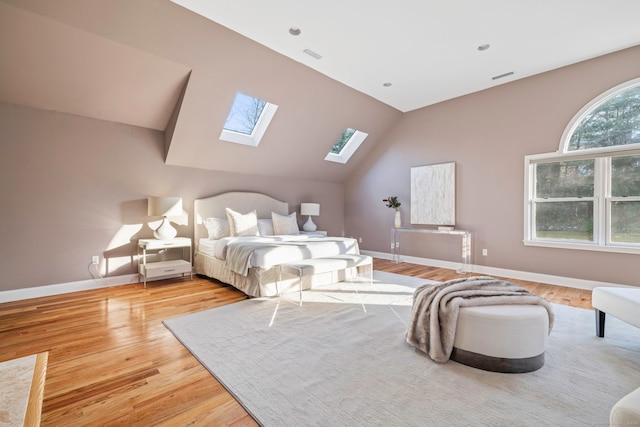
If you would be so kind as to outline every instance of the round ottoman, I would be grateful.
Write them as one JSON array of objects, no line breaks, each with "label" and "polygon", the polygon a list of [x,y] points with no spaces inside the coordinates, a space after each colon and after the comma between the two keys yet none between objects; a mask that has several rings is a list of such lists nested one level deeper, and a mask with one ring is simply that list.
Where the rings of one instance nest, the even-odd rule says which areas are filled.
[{"label": "round ottoman", "polygon": [[494,306],[461,307],[459,311],[453,350],[450,359],[469,366],[489,371],[508,373],[519,373],[530,372],[541,368],[544,364],[544,355],[547,344],[549,329],[549,314],[543,306],[537,305],[492,305]]}]

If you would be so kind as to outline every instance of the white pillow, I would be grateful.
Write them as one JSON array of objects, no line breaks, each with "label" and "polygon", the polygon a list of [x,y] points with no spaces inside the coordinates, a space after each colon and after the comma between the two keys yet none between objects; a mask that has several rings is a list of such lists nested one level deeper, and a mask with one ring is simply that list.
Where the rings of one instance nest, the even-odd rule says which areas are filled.
[{"label": "white pillow", "polygon": [[270,219],[259,219],[257,220],[258,224],[258,228],[260,236],[271,236],[275,235],[273,223],[274,222]]},{"label": "white pillow", "polygon": [[208,232],[208,239],[215,240],[230,236],[230,232],[228,219],[224,218],[205,218],[204,224]]},{"label": "white pillow", "polygon": [[273,212],[272,213],[272,218],[274,231],[276,235],[295,235],[300,234],[298,225],[297,221],[296,212],[294,212],[289,215],[283,215]]},{"label": "white pillow", "polygon": [[230,209],[226,208],[230,231],[230,236],[234,237],[249,236],[258,236],[257,215],[255,210],[254,210],[246,214],[241,214]]}]

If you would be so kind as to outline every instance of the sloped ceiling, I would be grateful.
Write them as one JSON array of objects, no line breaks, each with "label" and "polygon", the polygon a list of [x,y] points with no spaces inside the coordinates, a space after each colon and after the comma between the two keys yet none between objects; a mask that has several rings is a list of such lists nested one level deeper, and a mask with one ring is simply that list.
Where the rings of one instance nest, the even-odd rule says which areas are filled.
[{"label": "sloped ceiling", "polygon": [[[401,115],[399,111],[181,7],[167,0],[55,0],[1,0],[0,21],[3,31],[0,43],[0,101],[165,130],[167,140],[166,164],[256,175],[285,176],[305,180],[342,181]],[[236,92],[243,92],[278,105],[279,109],[259,147],[238,146],[218,139]],[[346,127],[354,127],[370,134],[366,141],[346,165],[324,161],[325,156]],[[11,61],[16,52],[26,59]]]},{"label": "sloped ceiling", "polygon": [[167,60],[110,40],[8,5],[0,3],[0,101],[37,108],[80,115],[93,118],[161,130],[165,129],[190,71],[189,67]]},{"label": "sloped ceiling", "polygon": [[[286,176],[294,179],[342,182],[374,146],[385,137],[403,113],[391,102],[350,82],[339,82],[329,73],[319,72],[303,61],[290,57],[167,0],[0,0],[0,101],[162,130],[167,135],[166,164],[256,175]],[[237,92],[243,92],[280,106],[259,147],[242,146],[218,140],[230,107]],[[346,127],[356,128],[370,135],[346,166],[324,161],[324,157]],[[459,78],[434,82],[422,81],[418,73],[409,84],[414,88],[464,85]],[[628,44],[628,31],[618,38],[614,29],[608,39],[610,50]],[[354,71],[364,82],[377,72],[374,66]],[[454,38],[449,35],[437,40],[443,51]],[[421,49],[426,42],[416,39],[414,49]],[[615,0],[627,4],[627,13],[633,3]],[[367,57],[358,57],[364,65]],[[377,30],[386,33],[387,26]]]},{"label": "sloped ceiling", "polygon": [[[640,1],[636,0],[456,0],[384,1],[328,0],[313,2],[282,0],[171,0],[185,7],[347,85],[405,112],[480,90],[637,45],[640,41]],[[308,48],[322,57],[316,59],[303,52]],[[301,33],[293,37],[288,30],[293,26]],[[507,73],[513,73],[503,78],[493,78]]]}]

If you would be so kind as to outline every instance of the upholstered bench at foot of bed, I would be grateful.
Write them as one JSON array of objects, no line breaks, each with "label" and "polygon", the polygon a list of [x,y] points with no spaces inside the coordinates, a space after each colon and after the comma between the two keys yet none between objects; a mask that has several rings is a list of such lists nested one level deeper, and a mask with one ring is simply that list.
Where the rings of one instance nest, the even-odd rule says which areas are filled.
[{"label": "upholstered bench at foot of bed", "polygon": [[549,331],[549,315],[545,307],[538,305],[528,305],[504,305],[460,307],[454,341],[454,348],[450,359],[469,366],[489,371],[508,373],[519,373],[530,372],[541,368],[544,364],[544,354],[546,349]]},{"label": "upholstered bench at foot of bed", "polygon": [[604,337],[605,327],[605,319],[607,313],[636,327],[640,327],[640,288],[622,287],[596,287],[592,292],[592,305],[595,309],[596,323],[596,335],[599,337]]},{"label": "upholstered bench at foot of bed", "polygon": [[287,273],[299,277],[299,301],[302,306],[302,279],[306,276],[325,273],[340,270],[345,270],[351,268],[367,267],[369,271],[370,282],[372,282],[372,276],[373,268],[372,257],[366,255],[354,254],[343,254],[329,257],[308,259],[296,262],[282,264],[280,267],[280,274]]}]

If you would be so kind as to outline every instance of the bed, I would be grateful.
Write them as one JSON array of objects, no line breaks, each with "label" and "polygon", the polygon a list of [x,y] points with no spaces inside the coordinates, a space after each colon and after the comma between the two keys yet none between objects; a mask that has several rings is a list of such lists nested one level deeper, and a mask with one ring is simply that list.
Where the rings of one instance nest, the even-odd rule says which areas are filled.
[{"label": "bed", "polygon": [[[299,286],[297,278],[280,271],[279,265],[304,259],[326,257],[339,254],[360,254],[357,240],[350,238],[325,236],[300,232],[300,234],[275,234],[272,218],[293,217],[289,209],[288,203],[277,200],[265,194],[249,192],[229,192],[210,197],[194,200],[194,234],[195,256],[194,261],[196,273],[213,278],[236,288],[252,297],[273,296]],[[228,230],[223,230],[229,208],[236,214],[247,214],[255,209],[258,223],[259,236],[230,237]],[[302,285],[303,289],[344,280],[358,273],[354,270],[342,270],[304,277]]]}]

